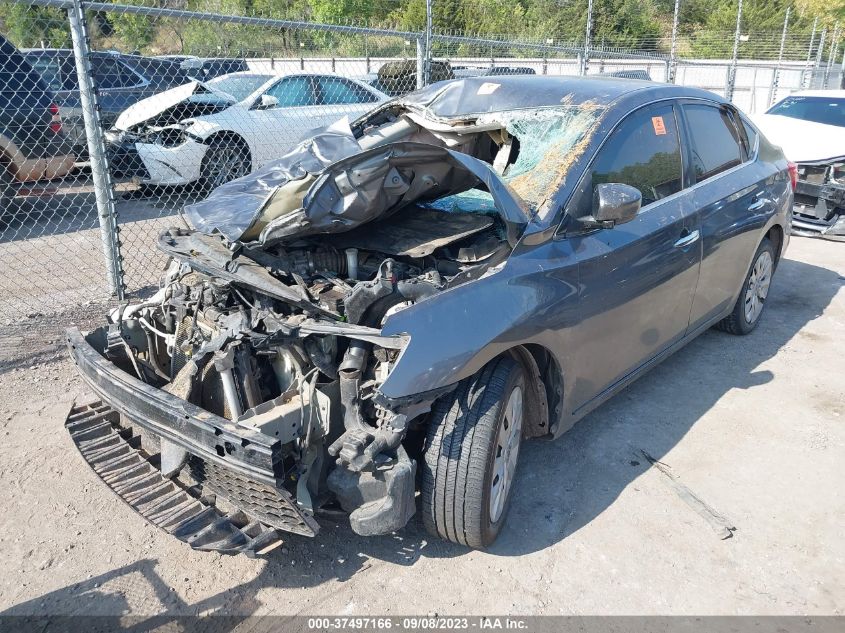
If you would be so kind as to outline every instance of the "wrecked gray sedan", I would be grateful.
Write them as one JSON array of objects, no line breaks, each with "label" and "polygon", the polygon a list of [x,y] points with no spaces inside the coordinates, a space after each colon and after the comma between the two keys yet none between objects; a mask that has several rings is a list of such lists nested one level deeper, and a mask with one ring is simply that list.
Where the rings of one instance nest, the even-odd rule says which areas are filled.
[{"label": "wrecked gray sedan", "polygon": [[504,523],[522,439],[559,435],[618,390],[711,325],[744,335],[758,324],[778,260],[786,247],[793,194],[786,161],[735,108],[710,93],[673,86],[611,79],[513,76],[442,82],[379,107],[355,123],[338,122],[258,172],[220,187],[184,213],[191,228],[173,228],[161,234],[158,246],[172,258],[156,295],[115,309],[104,327],[88,334],[68,331],[69,351],[98,400],[75,407],[65,424],[84,457],[109,486],[148,519],[196,548],[256,554],[278,544],[281,531],[316,536],[321,516],[343,511],[358,535],[379,535],[401,529],[417,511],[432,534],[476,548],[491,545]]}]

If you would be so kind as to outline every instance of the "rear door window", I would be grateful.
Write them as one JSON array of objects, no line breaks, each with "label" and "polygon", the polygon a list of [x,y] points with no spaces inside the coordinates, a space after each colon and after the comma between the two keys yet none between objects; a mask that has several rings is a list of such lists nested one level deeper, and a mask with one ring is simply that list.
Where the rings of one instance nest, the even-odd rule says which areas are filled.
[{"label": "rear door window", "polygon": [[317,104],[316,97],[310,77],[301,77],[289,77],[284,79],[277,83],[267,90],[266,94],[277,98],[279,103],[279,107],[290,107],[313,106]]},{"label": "rear door window", "polygon": [[143,82],[139,75],[126,66],[115,59],[110,57],[95,56],[92,60],[92,68],[94,79],[98,83],[98,87],[103,89],[135,87],[141,85]]},{"label": "rear door window", "polygon": [[[622,183],[635,187],[642,193],[642,207],[682,190],[682,161],[678,127],[673,106],[667,103],[642,108],[630,115],[614,130],[594,161],[589,173],[591,182],[585,204],[592,205],[592,191],[599,183]],[[582,209],[584,216],[591,213],[591,209]]]},{"label": "rear door window", "polygon": [[319,76],[317,81],[321,98],[321,104],[325,105],[346,104],[354,104],[371,103],[376,101],[376,97],[364,88],[353,82],[339,77],[327,76]]},{"label": "rear door window", "polygon": [[689,129],[693,173],[697,183],[717,175],[743,162],[742,142],[728,110],[714,106],[701,104],[684,104],[684,109]]}]

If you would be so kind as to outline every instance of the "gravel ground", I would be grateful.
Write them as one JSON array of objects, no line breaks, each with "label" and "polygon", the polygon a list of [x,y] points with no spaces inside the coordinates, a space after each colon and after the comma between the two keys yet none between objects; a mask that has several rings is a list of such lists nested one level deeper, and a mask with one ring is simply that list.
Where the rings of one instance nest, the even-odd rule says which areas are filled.
[{"label": "gravel ground", "polygon": [[[524,445],[508,526],[488,552],[471,551],[430,538],[415,518],[401,533],[379,538],[357,538],[346,525],[328,524],[315,540],[293,536],[266,558],[253,560],[198,552],[146,523],[102,484],[77,453],[61,425],[72,401],[84,391],[60,344],[55,322],[40,316],[3,338],[0,361],[0,508],[0,614],[383,614],[842,614],[845,591],[845,541],[842,537],[845,386],[841,376],[845,354],[845,244],[795,238],[777,273],[764,319],[756,333],[744,339],[709,331],[581,422],[557,442],[534,441]],[[642,450],[655,458],[680,482],[737,528],[725,541],[680,495],[669,477],[645,460]],[[91,309],[64,316],[65,320],[89,323]]]}]

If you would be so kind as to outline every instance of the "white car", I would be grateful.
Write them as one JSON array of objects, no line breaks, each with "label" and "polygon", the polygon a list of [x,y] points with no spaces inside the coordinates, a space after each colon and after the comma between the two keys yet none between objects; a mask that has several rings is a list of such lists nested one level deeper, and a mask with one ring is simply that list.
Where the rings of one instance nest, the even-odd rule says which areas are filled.
[{"label": "white car", "polygon": [[792,227],[794,233],[845,240],[845,90],[795,92],[777,103],[764,114],[750,117],[769,140],[782,148],[787,159],[797,164],[798,174]]},{"label": "white car", "polygon": [[204,82],[192,82],[163,92],[136,103],[120,114],[113,128],[106,133],[112,168],[116,173],[133,177],[137,182],[154,185],[181,185],[198,182],[210,189],[244,175],[285,154],[310,131],[330,124],[344,117],[357,118],[389,97],[365,83],[329,74],[304,73],[284,76],[239,71]]}]

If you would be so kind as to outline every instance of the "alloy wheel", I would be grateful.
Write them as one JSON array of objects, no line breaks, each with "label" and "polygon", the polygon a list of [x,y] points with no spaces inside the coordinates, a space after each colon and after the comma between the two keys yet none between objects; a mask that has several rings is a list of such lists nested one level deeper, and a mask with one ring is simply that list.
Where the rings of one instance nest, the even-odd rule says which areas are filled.
[{"label": "alloy wheel", "polygon": [[516,468],[521,438],[523,417],[523,392],[521,386],[515,386],[511,392],[507,402],[503,418],[499,426],[497,434],[493,469],[494,469],[491,485],[489,513],[491,522],[495,523],[501,516],[511,487]]},{"label": "alloy wheel", "polygon": [[762,312],[764,303],[768,293],[772,277],[773,261],[771,254],[765,250],[758,255],[748,279],[744,300],[744,314],[746,321],[750,324],[754,324]]}]

